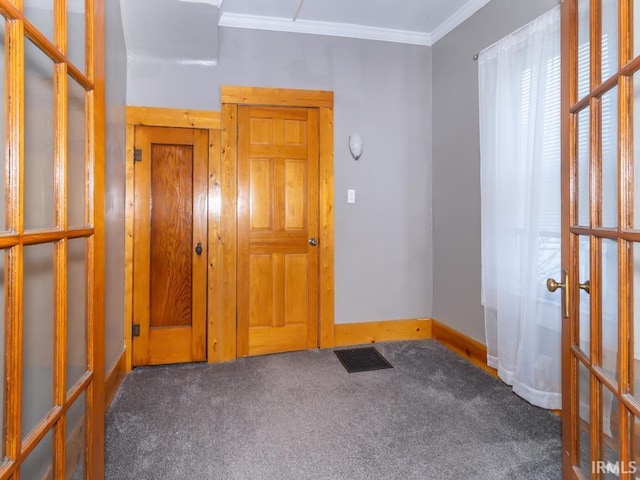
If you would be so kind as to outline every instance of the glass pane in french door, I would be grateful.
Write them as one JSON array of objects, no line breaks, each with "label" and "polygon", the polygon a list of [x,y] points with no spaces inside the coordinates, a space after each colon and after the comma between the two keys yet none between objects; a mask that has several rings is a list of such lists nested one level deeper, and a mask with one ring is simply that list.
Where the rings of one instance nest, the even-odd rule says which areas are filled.
[{"label": "glass pane in french door", "polygon": [[20,478],[32,480],[49,479],[54,478],[52,469],[53,451],[53,436],[52,431],[49,431],[28,456],[20,468]]},{"label": "glass pane in french door", "polygon": [[80,71],[85,72],[85,0],[67,0],[67,27],[68,49],[68,58]]},{"label": "glass pane in french door", "polygon": [[581,362],[577,362],[578,366],[577,403],[576,407],[577,415],[575,420],[576,424],[575,429],[577,433],[578,457],[579,457],[578,464],[582,467],[583,471],[590,471],[591,459],[590,447],[591,427],[591,413],[590,390],[591,377],[589,369]]},{"label": "glass pane in french door", "polygon": [[70,407],[66,414],[66,459],[65,463],[67,479],[78,480],[85,478],[84,474],[86,467],[86,448],[87,444],[86,425],[86,394],[83,392]]},{"label": "glass pane in french door", "polygon": [[637,26],[640,25],[640,0],[634,0],[633,3],[633,23],[634,27],[633,32],[633,56],[637,56],[640,55],[640,27]]},{"label": "glass pane in french door", "polygon": [[[578,345],[584,355],[590,359],[591,344],[590,321],[590,295],[584,290],[580,290],[578,302],[578,311],[579,319],[577,323],[578,329]],[[578,269],[580,282],[584,282],[590,278],[590,239],[586,236],[579,236],[579,258]]]},{"label": "glass pane in french door", "polygon": [[601,295],[601,311],[602,361],[601,366],[612,382],[617,382],[618,339],[618,245],[616,241],[606,239],[601,240],[601,285],[600,289]]},{"label": "glass pane in french door", "polygon": [[68,392],[78,382],[87,369],[87,290],[86,286],[87,278],[86,256],[87,252],[87,240],[83,238],[68,240],[67,257],[67,366],[66,371]]},{"label": "glass pane in french door", "polygon": [[601,136],[601,152],[602,172],[601,176],[602,194],[602,227],[616,228],[618,224],[618,188],[617,188],[618,176],[618,88],[614,87],[602,96],[601,107],[601,127],[602,131]]},{"label": "glass pane in french door", "polygon": [[55,219],[54,202],[54,99],[53,62],[37,47],[29,41],[25,41],[25,72],[24,155],[24,221],[26,230],[49,228],[53,228]]},{"label": "glass pane in french door", "polygon": [[24,11],[26,19],[32,24],[44,35],[52,42],[54,39],[54,0],[24,0]]},{"label": "glass pane in french door", "polygon": [[602,71],[601,76],[603,81],[607,79],[618,71],[618,0],[601,0],[602,39],[601,42],[601,67]]},{"label": "glass pane in french door", "polygon": [[590,226],[590,221],[589,203],[590,195],[590,177],[589,173],[590,167],[590,111],[588,107],[577,113],[577,153],[578,161],[577,165],[578,177],[578,224],[584,226]]},{"label": "glass pane in french door", "polygon": [[601,460],[607,463],[614,465],[620,461],[619,446],[619,426],[618,403],[617,396],[612,393],[606,386],[601,386],[602,391],[601,398],[601,402],[602,406],[600,414],[600,421],[602,426],[600,443],[602,447]]},{"label": "glass pane in french door", "polygon": [[43,244],[24,247],[24,280],[23,295],[24,299],[23,332],[23,343],[22,408],[22,434],[23,440],[53,407],[54,309],[54,277],[53,244]]},{"label": "glass pane in french door", "polygon": [[577,0],[579,14],[578,27],[578,41],[577,62],[578,66],[577,70],[578,92],[578,99],[583,97],[590,91],[590,7],[590,0]]},{"label": "glass pane in french door", "polygon": [[[633,144],[635,146],[640,145],[640,72],[636,72],[633,76]],[[640,148],[634,148],[633,155],[633,160],[634,192],[640,192]],[[634,229],[640,230],[640,195],[635,195],[634,201],[632,205],[634,214],[633,215],[632,224]],[[638,27],[634,29],[635,34],[640,36],[640,17],[638,17]],[[638,0],[638,8],[640,11],[640,0]],[[640,49],[640,38],[637,45]],[[640,15],[639,11],[636,15]]]},{"label": "glass pane in french door", "polygon": [[86,148],[85,89],[72,78],[68,76],[68,156],[67,160],[68,168],[68,181],[67,222],[69,227],[86,226],[85,213],[85,201],[87,180],[86,171]]}]

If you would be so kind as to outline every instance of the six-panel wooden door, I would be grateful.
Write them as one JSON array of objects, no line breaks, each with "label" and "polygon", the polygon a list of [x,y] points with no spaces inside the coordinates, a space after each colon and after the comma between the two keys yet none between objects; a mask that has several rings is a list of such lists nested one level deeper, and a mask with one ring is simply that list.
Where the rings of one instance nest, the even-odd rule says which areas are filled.
[{"label": "six-panel wooden door", "polygon": [[312,108],[295,108],[239,106],[238,111],[238,285],[237,299],[238,325],[238,356],[254,355],[314,348],[318,346],[318,165],[318,111]]}]

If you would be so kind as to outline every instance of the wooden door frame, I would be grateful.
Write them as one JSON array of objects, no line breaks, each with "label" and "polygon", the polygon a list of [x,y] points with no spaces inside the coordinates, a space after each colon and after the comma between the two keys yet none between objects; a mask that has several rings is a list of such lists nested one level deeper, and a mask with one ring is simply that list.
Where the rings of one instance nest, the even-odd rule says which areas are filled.
[{"label": "wooden door frame", "polygon": [[[208,130],[209,135],[208,146],[208,248],[207,252],[208,272],[208,298],[212,296],[212,287],[219,288],[212,281],[219,259],[218,239],[212,233],[212,227],[219,216],[219,186],[217,182],[220,160],[220,112],[132,106],[126,106],[126,171],[125,242],[125,278],[124,282],[125,298],[124,327],[125,355],[125,368],[127,372],[132,370],[132,339],[131,330],[133,322],[133,255],[134,233],[134,163],[135,127],[142,126],[184,128]],[[210,316],[207,312],[207,345],[211,345]],[[208,346],[207,358],[211,361],[212,357]]]},{"label": "wooden door frame", "polygon": [[[247,105],[317,108],[319,115],[319,231],[320,235],[319,252],[319,316],[318,335],[320,348],[331,348],[334,344],[334,173],[333,92],[324,91],[222,86],[221,91],[221,157],[218,171],[220,180],[213,181],[220,192],[217,218],[211,220],[210,238],[217,238],[219,266],[209,280],[209,362],[234,360],[237,356],[237,198],[238,106]],[[210,183],[214,174],[210,171]]]}]

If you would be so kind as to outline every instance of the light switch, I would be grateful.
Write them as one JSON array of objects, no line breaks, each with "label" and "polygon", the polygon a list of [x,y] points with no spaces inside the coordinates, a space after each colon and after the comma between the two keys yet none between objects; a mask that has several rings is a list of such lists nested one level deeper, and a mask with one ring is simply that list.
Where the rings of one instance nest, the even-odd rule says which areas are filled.
[{"label": "light switch", "polygon": [[348,189],[347,192],[347,203],[351,204],[355,204],[356,203],[355,198],[355,190],[353,189]]}]

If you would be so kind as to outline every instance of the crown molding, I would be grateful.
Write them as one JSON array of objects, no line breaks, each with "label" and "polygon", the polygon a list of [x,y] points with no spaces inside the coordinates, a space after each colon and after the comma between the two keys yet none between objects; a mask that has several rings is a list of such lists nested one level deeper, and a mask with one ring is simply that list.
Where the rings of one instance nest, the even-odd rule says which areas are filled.
[{"label": "crown molding", "polygon": [[353,38],[399,43],[427,46],[432,46],[432,36],[427,33],[384,28],[341,23],[314,21],[299,19],[294,22],[289,18],[248,15],[225,12],[221,16],[218,26],[234,28],[242,28],[308,34]]},{"label": "crown molding", "polygon": [[442,38],[470,17],[481,8],[490,2],[492,0],[470,0],[432,31],[430,35],[433,44]]}]

